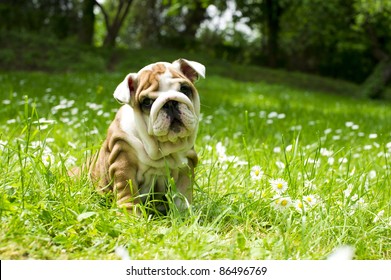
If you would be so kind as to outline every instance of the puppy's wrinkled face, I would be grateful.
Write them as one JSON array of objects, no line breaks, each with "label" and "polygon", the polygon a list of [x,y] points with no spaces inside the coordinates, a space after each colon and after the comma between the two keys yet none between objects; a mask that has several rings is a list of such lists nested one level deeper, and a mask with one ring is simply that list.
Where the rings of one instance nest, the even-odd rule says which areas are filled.
[{"label": "puppy's wrinkled face", "polygon": [[136,93],[136,103],[141,111],[148,130],[148,134],[155,137],[161,142],[170,142],[174,143],[179,139],[185,138],[195,133],[198,127],[199,107],[198,94],[192,82],[182,73],[169,65],[161,63],[140,71],[138,75],[138,87]]},{"label": "puppy's wrinkled face", "polygon": [[[178,59],[172,63],[160,62],[146,66],[137,73],[130,73],[125,78],[117,87],[114,93],[114,97],[120,102],[131,106],[133,111],[133,117],[138,134],[143,143],[148,153],[152,158],[159,157],[159,153],[158,149],[165,155],[179,149],[184,148],[190,149],[193,145],[198,127],[198,122],[200,106],[198,93],[193,83],[200,77],[205,77],[205,66],[197,62],[183,59]],[[156,147],[154,141],[161,143],[166,143],[162,146]]]}]

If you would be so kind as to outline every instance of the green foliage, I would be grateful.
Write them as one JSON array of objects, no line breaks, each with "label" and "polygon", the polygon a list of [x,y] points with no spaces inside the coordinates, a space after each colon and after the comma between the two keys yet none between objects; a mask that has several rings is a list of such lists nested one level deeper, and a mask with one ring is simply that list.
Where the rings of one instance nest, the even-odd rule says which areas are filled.
[{"label": "green foliage", "polygon": [[0,51],[0,68],[8,70],[27,70],[62,71],[91,71],[92,68],[95,71],[102,71],[106,68],[106,64],[109,54],[106,50],[95,49],[79,44],[75,41],[70,39],[61,41],[49,35],[44,36],[26,32],[9,32],[0,32],[0,43],[3,47]]},{"label": "green foliage", "polygon": [[[97,50],[89,49],[76,43],[112,46],[117,43],[120,47],[149,49],[158,46],[203,53],[218,59],[224,59],[233,62],[255,65],[264,65],[298,71],[303,71],[360,83],[366,81],[380,61],[388,59],[391,55],[391,38],[388,30],[391,23],[391,7],[389,1],[354,0],[340,1],[302,0],[298,1],[286,0],[240,0],[232,1],[198,0],[194,1],[184,0],[133,0],[125,24],[117,17],[117,23],[114,19],[120,6],[118,1],[105,1],[100,10],[93,0],[65,0],[61,1],[45,0],[28,1],[24,0],[17,1],[5,0],[0,5],[0,10],[4,16],[0,19],[0,40],[3,47],[0,51],[0,66],[5,69],[26,69],[45,70],[60,69],[70,61],[82,61],[81,65],[88,65],[87,69],[114,68],[119,59],[105,50]],[[232,11],[232,20],[223,28],[211,28],[205,24],[208,17],[207,8],[215,7],[222,16],[224,11],[233,7],[236,2],[236,11]],[[239,26],[244,23],[254,28],[251,36],[240,30]],[[68,70],[86,70],[75,63]],[[54,43],[54,38],[65,40]]]},{"label": "green foliage", "polygon": [[[390,259],[390,165],[391,147],[390,104],[356,100],[297,88],[291,81],[299,80],[306,85],[313,83],[336,88],[342,85],[338,82],[318,80],[310,76],[229,65],[216,61],[206,61],[207,78],[197,84],[201,96],[202,118],[196,145],[200,160],[196,173],[193,207],[183,214],[174,209],[165,217],[133,216],[116,207],[112,197],[98,195],[85,175],[75,181],[66,174],[67,169],[84,162],[87,156],[97,150],[119,105],[112,97],[112,92],[127,72],[99,73],[55,74],[16,72],[0,74],[0,92],[3,97],[0,109],[0,170],[3,175],[0,179],[0,215],[2,222],[0,233],[0,259],[119,259],[115,248],[125,248],[131,259],[324,259],[338,246],[346,244],[355,247],[357,259]],[[292,207],[278,206],[275,190],[268,180],[283,178],[289,184],[282,196],[292,199]],[[140,64],[158,55],[150,52],[132,54]],[[228,78],[225,74],[238,75],[244,72],[254,81],[239,82]],[[306,207],[305,212],[296,210],[293,205],[301,200]],[[353,91],[358,88],[353,85],[344,85],[339,91]],[[317,202],[309,205],[305,199],[311,195]],[[178,53],[163,52],[163,56],[170,58]],[[263,82],[261,73],[267,79],[275,83]]]},{"label": "green foliage", "polygon": [[32,1],[28,0],[20,0],[16,1],[12,0],[3,0],[0,4],[1,17],[0,24],[0,31],[7,31],[26,32],[40,33],[62,39],[76,37],[78,30],[83,27],[80,27],[81,19],[81,1],[77,0],[65,0],[61,1],[49,0],[36,0]]}]

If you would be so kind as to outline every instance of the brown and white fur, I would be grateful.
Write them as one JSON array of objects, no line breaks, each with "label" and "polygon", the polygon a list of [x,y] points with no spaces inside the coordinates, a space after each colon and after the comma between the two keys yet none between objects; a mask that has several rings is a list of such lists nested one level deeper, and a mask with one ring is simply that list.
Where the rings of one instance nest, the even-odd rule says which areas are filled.
[{"label": "brown and white fur", "polygon": [[[197,133],[200,110],[199,95],[193,83],[200,77],[205,77],[205,67],[200,63],[183,59],[178,59],[172,63],[160,62],[146,66],[137,73],[128,74],[115,90],[114,97],[120,102],[124,104],[117,113],[108,130],[107,136],[97,156],[93,158],[89,169],[89,173],[93,182],[100,192],[114,191],[119,207],[126,207],[129,211],[133,209],[135,205],[145,201],[149,194],[153,194],[153,200],[162,201],[167,191],[169,179],[175,181],[177,191],[182,194],[182,198],[177,196],[173,202],[181,209],[186,208],[192,201],[192,183],[194,176],[194,170],[198,160],[194,145]],[[161,212],[165,212],[166,206],[158,202],[154,207]]]}]

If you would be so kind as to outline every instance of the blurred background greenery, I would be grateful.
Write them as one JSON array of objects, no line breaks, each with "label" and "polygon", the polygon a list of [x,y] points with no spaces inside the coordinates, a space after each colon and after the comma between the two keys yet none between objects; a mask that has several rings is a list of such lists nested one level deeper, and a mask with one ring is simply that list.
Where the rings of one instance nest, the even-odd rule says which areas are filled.
[{"label": "blurred background greenery", "polygon": [[[267,76],[266,72],[255,74],[243,72],[241,67],[257,66],[299,72],[304,72],[352,82],[360,86],[357,95],[365,98],[384,99],[387,85],[391,79],[391,0],[232,0],[73,0],[0,0],[0,70],[5,71],[15,70],[30,71],[34,70],[54,72],[73,71],[133,71],[147,63],[163,59],[168,60],[183,56],[204,62],[212,71],[215,64],[224,65],[218,74],[230,75],[239,79],[257,80],[262,76]],[[229,67],[230,63],[240,66],[231,71]]]}]

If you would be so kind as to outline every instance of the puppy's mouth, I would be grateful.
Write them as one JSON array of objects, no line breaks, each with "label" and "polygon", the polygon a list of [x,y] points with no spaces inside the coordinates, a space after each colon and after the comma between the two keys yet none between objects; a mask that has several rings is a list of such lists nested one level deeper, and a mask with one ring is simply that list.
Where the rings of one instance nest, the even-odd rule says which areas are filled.
[{"label": "puppy's mouth", "polygon": [[179,133],[181,129],[183,126],[182,122],[179,120],[175,119],[171,122],[170,129],[170,130],[176,133]]}]

